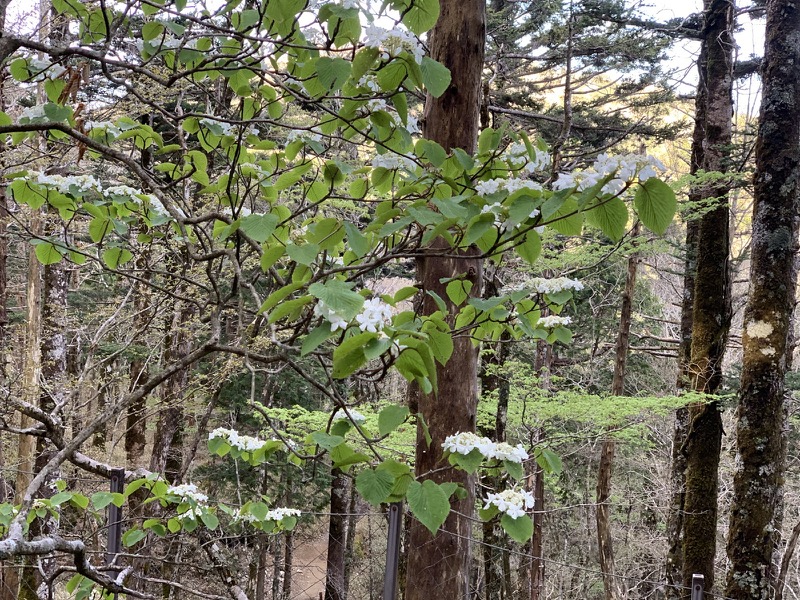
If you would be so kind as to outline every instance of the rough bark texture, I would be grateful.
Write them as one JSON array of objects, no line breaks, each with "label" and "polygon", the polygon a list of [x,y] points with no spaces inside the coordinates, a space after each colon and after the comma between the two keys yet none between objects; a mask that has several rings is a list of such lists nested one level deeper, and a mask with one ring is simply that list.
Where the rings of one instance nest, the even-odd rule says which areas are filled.
[{"label": "rough bark texture", "polygon": [[744,313],[743,359],[737,425],[737,453],[732,506],[727,550],[730,564],[725,595],[734,599],[767,599],[771,594],[770,566],[774,548],[774,533],[770,527],[780,492],[784,466],[780,464],[787,338],[795,294],[794,262],[798,213],[798,146],[800,139],[800,6],[787,0],[771,0],[767,5],[766,47],[761,111],[756,148],[756,166],[749,299]]},{"label": "rough bark texture", "polygon": [[[596,521],[600,569],[602,573],[605,597],[608,600],[616,600],[626,596],[620,580],[616,579],[611,525],[610,508],[611,480],[617,440],[611,437],[607,437],[602,441],[596,490]],[[615,347],[615,359],[611,393],[616,396],[624,395],[624,385],[628,355],[632,312],[632,303],[637,276],[638,254],[634,252],[628,259],[626,281],[622,296],[619,327]],[[633,229],[633,237],[639,234],[639,223]]]},{"label": "rough bark texture", "polygon": [[[144,456],[146,441],[146,397],[142,397],[139,401],[128,406],[126,412],[125,450],[127,465],[132,466],[137,465],[140,459]],[[150,307],[151,299],[146,281],[135,283],[134,306],[135,313],[134,326],[137,331],[145,331],[152,319]],[[142,348],[137,352],[130,365],[130,385],[132,390],[146,382],[149,376],[148,371],[148,358]],[[137,260],[137,269],[147,277],[147,254],[143,253]]]},{"label": "rough bark texture", "polygon": [[[405,596],[407,600],[462,599],[468,596],[471,521],[475,500],[472,478],[448,469],[438,470],[447,463],[442,460],[441,444],[446,436],[462,431],[474,431],[477,405],[477,352],[467,334],[455,337],[453,355],[445,368],[437,364],[438,394],[422,394],[412,388],[409,401],[425,417],[433,440],[429,446],[421,429],[417,433],[416,474],[422,478],[430,478],[437,482],[458,481],[468,493],[464,499],[453,502],[451,514],[435,538],[416,520],[411,525]],[[442,0],[439,20],[429,36],[430,56],[450,69],[452,83],[440,98],[427,97],[425,109],[424,135],[448,150],[459,147],[470,153],[474,152],[479,126],[479,110],[486,29],[485,22],[485,0]],[[473,284],[472,294],[479,296],[482,279],[482,263],[468,251],[456,256],[423,256],[418,262],[418,280],[424,289],[436,292],[443,298],[448,298],[441,279],[463,276]],[[430,314],[438,309],[432,298],[425,293],[422,302],[422,313]],[[449,253],[446,244],[439,239],[429,250],[431,254]],[[448,312],[455,313],[455,307],[448,305]]]},{"label": "rough bark texture", "polygon": [[346,544],[349,501],[349,479],[340,469],[332,469],[332,475],[328,543],[325,593],[324,600],[344,600],[346,596],[345,575]]},{"label": "rough bark texture", "polygon": [[[686,442],[689,429],[689,414],[687,406],[676,411],[673,433],[670,473],[670,501],[667,525],[667,537],[668,547],[665,574],[666,583],[665,596],[667,600],[676,600],[681,597],[681,588],[683,584],[683,532],[685,501]],[[686,227],[682,301],[681,306],[680,337],[678,352],[678,372],[676,387],[679,392],[692,389],[690,371],[697,256],[700,227],[699,218],[693,213],[703,198],[700,189],[695,186],[689,192],[690,208],[685,212]],[[693,175],[703,168],[707,101],[706,69],[707,45],[702,43],[698,60],[698,84],[695,101],[695,121],[692,139],[690,171]]]},{"label": "rough bark texture", "polygon": [[[715,394],[722,383],[722,366],[730,320],[729,229],[728,180],[720,179],[701,186],[700,195],[712,208],[703,214],[699,224],[689,377],[693,391]],[[718,472],[722,432],[721,412],[717,402],[691,404],[689,408],[689,429],[685,445],[686,461],[683,548],[683,596],[688,598],[693,574],[704,574],[706,597],[711,597],[714,581],[714,563],[716,551]],[[702,166],[707,171],[725,172],[729,169],[728,156],[731,138],[733,63],[733,6],[726,0],[706,0],[703,36],[704,59],[702,84],[706,100]]]}]

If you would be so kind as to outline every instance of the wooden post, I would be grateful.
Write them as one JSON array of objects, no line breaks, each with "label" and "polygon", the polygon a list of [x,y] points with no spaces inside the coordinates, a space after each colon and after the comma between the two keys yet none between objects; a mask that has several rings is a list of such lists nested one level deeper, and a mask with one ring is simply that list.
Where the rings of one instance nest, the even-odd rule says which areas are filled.
[{"label": "wooden post", "polygon": [[388,531],[386,563],[384,579],[383,596],[383,600],[395,600],[397,592],[398,572],[402,526],[403,503],[399,502],[394,502],[389,505],[389,526]]},{"label": "wooden post", "polygon": [[[121,550],[122,518],[122,508],[112,503],[108,505],[108,514],[107,525],[108,529],[107,548],[105,558],[105,564],[108,565],[112,564]],[[111,493],[124,493],[125,470],[121,468],[115,468],[111,470],[110,489]],[[119,573],[119,569],[115,569],[111,571],[115,575]],[[114,600],[118,597],[114,594]]]},{"label": "wooden post", "polygon": [[691,596],[691,600],[703,600],[704,594],[704,575],[700,574],[693,574],[692,579]]}]

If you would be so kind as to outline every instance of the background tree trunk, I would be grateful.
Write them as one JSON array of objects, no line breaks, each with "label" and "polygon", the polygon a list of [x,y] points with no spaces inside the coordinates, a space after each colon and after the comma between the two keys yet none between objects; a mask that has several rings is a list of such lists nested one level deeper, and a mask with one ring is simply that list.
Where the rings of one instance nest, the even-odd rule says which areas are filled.
[{"label": "background tree trunk", "polygon": [[[716,393],[722,382],[722,363],[726,347],[731,314],[729,259],[730,249],[728,196],[730,183],[727,179],[719,179],[712,183],[701,184],[700,197],[711,203],[711,209],[704,213],[699,224],[692,327],[691,361],[688,368],[693,391],[710,394]],[[689,598],[692,575],[698,573],[704,575],[706,596],[710,598],[713,592],[717,523],[718,473],[722,431],[720,407],[717,402],[699,402],[689,406],[689,428],[685,445],[686,461],[683,546],[683,596]],[[706,102],[704,113],[703,168],[708,172],[728,172],[731,136],[733,65],[734,61],[732,32],[734,21],[732,5],[725,0],[706,0],[703,35],[704,57],[702,85]]]},{"label": "background tree trunk", "polygon": [[756,163],[750,289],[744,316],[743,358],[736,434],[737,456],[727,551],[730,562],[725,595],[734,599],[765,599],[770,597],[772,585],[770,574],[775,535],[770,528],[781,489],[783,470],[781,460],[784,384],[788,330],[794,305],[796,284],[794,266],[797,223],[799,165],[797,148],[800,143],[800,36],[800,6],[786,0],[772,0],[767,3],[766,43],[760,120],[756,146]]},{"label": "background tree trunk", "polygon": [[[605,596],[606,600],[617,600],[625,597],[624,585],[617,579],[614,558],[610,510],[611,479],[616,448],[616,440],[608,435],[602,441],[596,490],[596,521],[600,569],[602,573]],[[639,257],[635,250],[628,259],[625,285],[622,296],[619,325],[615,348],[615,359],[611,393],[616,396],[625,395],[624,387],[630,336],[631,321],[633,309],[632,305],[636,282]],[[641,229],[638,222],[634,225],[631,235],[635,239]]]},{"label": "background tree trunk", "polygon": [[[450,470],[433,471],[442,466],[442,444],[446,436],[462,431],[474,431],[477,405],[477,351],[467,335],[454,338],[454,352],[446,367],[437,364],[438,394],[423,394],[412,386],[409,400],[412,410],[421,412],[429,426],[432,442],[428,446],[422,429],[418,428],[415,466],[417,476],[438,482],[455,481],[461,484],[467,493],[465,498],[453,502],[451,514],[435,538],[419,522],[413,521],[410,527],[410,544],[407,571],[409,576],[405,591],[406,600],[455,599],[462,600],[468,596],[471,521],[475,500],[472,478]],[[424,135],[449,150],[457,147],[473,154],[478,134],[482,68],[485,48],[485,0],[442,0],[439,20],[429,35],[430,56],[450,69],[452,82],[440,98],[427,97],[424,114]],[[473,284],[471,293],[479,297],[482,280],[482,263],[471,251],[457,256],[423,256],[418,262],[417,277],[424,291],[433,291],[447,299],[441,279],[463,276]],[[424,293],[422,301],[422,314],[432,314],[437,308],[432,298]],[[441,239],[430,246],[433,252],[447,252],[450,248]],[[448,303],[451,327],[455,307]]]}]

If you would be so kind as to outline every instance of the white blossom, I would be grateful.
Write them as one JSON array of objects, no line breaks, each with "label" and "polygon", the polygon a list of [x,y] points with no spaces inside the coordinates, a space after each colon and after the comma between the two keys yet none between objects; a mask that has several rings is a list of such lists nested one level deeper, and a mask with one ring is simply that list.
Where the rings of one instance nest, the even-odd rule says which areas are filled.
[{"label": "white blossom", "polygon": [[302,514],[300,510],[291,508],[282,507],[278,507],[267,512],[266,516],[266,520],[279,521],[286,517],[298,517]]},{"label": "white blossom", "polygon": [[461,432],[447,437],[442,445],[443,449],[448,452],[466,455],[470,454],[473,450],[478,449],[484,457],[489,457],[493,452],[495,444],[488,437],[482,437],[470,432]]},{"label": "white blossom", "polygon": [[396,28],[392,30],[388,30],[373,24],[367,26],[364,31],[365,36],[364,43],[365,47],[373,47],[383,50],[390,57],[398,56],[401,52],[405,51],[412,55],[417,63],[420,64],[425,53],[424,49],[417,38],[411,33],[402,29]]},{"label": "white blossom", "polygon": [[535,502],[532,493],[524,490],[518,490],[511,489],[495,494],[491,493],[487,494],[484,510],[494,506],[500,511],[515,519],[525,515],[525,511],[534,508]]},{"label": "white blossom", "polygon": [[362,312],[355,317],[361,330],[375,333],[380,330],[385,326],[391,324],[392,311],[390,306],[378,297],[365,301]]},{"label": "white blossom", "polygon": [[341,420],[345,420],[360,424],[366,422],[366,417],[362,414],[357,411],[348,408],[348,412],[340,411],[336,413],[333,417],[333,421]]},{"label": "white blossom", "polygon": [[374,157],[372,161],[372,165],[375,169],[381,167],[389,170],[396,169],[403,169],[407,171],[414,171],[417,165],[409,157],[392,153],[388,153],[384,154],[379,154]]},{"label": "white blossom", "polygon": [[232,447],[241,451],[252,452],[263,448],[266,442],[255,437],[241,434],[235,430],[222,428],[217,428],[209,434],[209,440],[220,438],[226,441]]},{"label": "white blossom", "polygon": [[584,289],[583,283],[575,279],[564,277],[553,278],[549,279],[537,277],[531,279],[527,285],[534,289],[539,293],[549,294],[553,294],[568,290],[580,291]]},{"label": "white blossom", "polygon": [[331,332],[335,331],[339,329],[346,330],[349,325],[349,322],[329,308],[321,299],[314,308],[314,315],[326,319],[331,325]]},{"label": "white blossom", "polygon": [[504,442],[499,442],[494,444],[494,446],[491,450],[492,456],[490,457],[499,460],[517,463],[521,463],[529,458],[528,454],[521,444],[514,446]]},{"label": "white blossom", "polygon": [[180,484],[182,485],[168,487],[167,494],[174,495],[180,497],[182,501],[192,501],[198,504],[205,504],[208,500],[208,496],[198,490],[197,486],[193,484]]},{"label": "white blossom", "polygon": [[71,188],[75,187],[82,193],[95,189],[102,192],[102,185],[96,178],[90,175],[86,175],[64,176],[55,174],[51,175],[39,172],[33,172],[28,178],[40,185],[53,188],[62,193],[67,194],[71,193]]},{"label": "white blossom", "polygon": [[666,171],[665,165],[655,157],[631,154],[612,156],[602,152],[597,158],[591,167],[582,171],[574,171],[570,173],[560,173],[553,185],[554,190],[565,189],[575,187],[580,191],[588,189],[595,185],[608,176],[614,176],[603,187],[601,192],[605,194],[617,195],[624,190],[626,186],[637,181],[643,182],[658,175],[658,171]]},{"label": "white blossom", "polygon": [[571,318],[567,316],[563,317],[556,315],[547,315],[549,316],[542,317],[538,320],[537,325],[538,326],[546,328],[553,328],[559,326],[569,325],[571,322]]},{"label": "white blossom", "polygon": [[360,87],[365,87],[374,92],[380,92],[381,88],[375,75],[370,73],[362,76],[359,80],[357,84]]}]

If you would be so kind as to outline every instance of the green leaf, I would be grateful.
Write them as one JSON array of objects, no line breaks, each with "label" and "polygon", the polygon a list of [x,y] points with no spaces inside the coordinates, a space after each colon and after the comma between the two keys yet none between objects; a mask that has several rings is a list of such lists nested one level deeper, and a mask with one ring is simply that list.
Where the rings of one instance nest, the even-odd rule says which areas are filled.
[{"label": "green leaf", "polygon": [[303,341],[301,348],[301,356],[305,356],[315,350],[328,339],[334,336],[336,332],[332,331],[329,323],[326,321],[310,332]]},{"label": "green leaf", "polygon": [[457,306],[461,305],[467,299],[472,288],[472,282],[465,280],[455,280],[447,283],[446,290],[447,294],[451,301]]},{"label": "green leaf", "polygon": [[425,87],[430,94],[436,98],[440,97],[447,89],[451,82],[451,74],[449,69],[440,63],[426,56],[424,56],[420,66]]},{"label": "green leaf", "polygon": [[534,264],[541,252],[541,239],[538,233],[532,230],[526,234],[523,242],[515,247],[515,250],[521,258],[530,264]]},{"label": "green leaf", "polygon": [[506,470],[511,476],[513,478],[518,481],[522,481],[524,477],[524,470],[521,463],[514,462],[505,460],[504,462],[504,466]]},{"label": "green leaf", "polygon": [[551,217],[555,220],[550,224],[552,228],[564,235],[571,236],[581,235],[583,224],[583,213],[579,212],[576,201],[569,197],[561,206],[559,210]]},{"label": "green leaf", "polygon": [[219,524],[219,520],[215,514],[211,512],[205,511],[201,513],[200,519],[208,529],[215,530]]},{"label": "green leaf", "polygon": [[386,471],[377,471],[372,469],[368,469],[361,472],[356,478],[356,487],[363,498],[373,505],[376,506],[386,501],[392,491],[395,484],[395,477],[390,473]]},{"label": "green leaf", "polygon": [[351,63],[345,59],[337,58],[322,57],[317,60],[316,67],[318,78],[328,91],[333,90],[339,90],[351,74]]},{"label": "green leaf", "polygon": [[113,228],[110,220],[106,218],[101,217],[99,218],[94,218],[90,223],[88,229],[90,237],[94,243],[100,243],[104,238]]},{"label": "green leaf", "polygon": [[291,243],[286,246],[286,252],[291,259],[300,264],[307,265],[311,265],[319,253],[320,249],[318,245],[314,244],[297,245],[293,243]]},{"label": "green leaf", "polygon": [[558,454],[546,448],[537,448],[535,455],[537,464],[547,473],[560,474],[563,468],[562,462]]},{"label": "green leaf", "polygon": [[53,244],[49,242],[44,241],[35,245],[35,254],[37,259],[41,264],[46,265],[56,264],[62,260],[63,256],[57,247]]},{"label": "green leaf", "polygon": [[130,261],[133,257],[132,253],[128,250],[114,247],[116,248],[109,248],[104,252],[102,257],[104,262],[109,269],[116,269]]},{"label": "green leaf", "polygon": [[367,362],[367,358],[365,352],[365,346],[372,340],[378,337],[376,333],[367,332],[363,332],[347,339],[334,350],[333,357],[333,377],[339,379],[345,378],[350,375]]},{"label": "green leaf", "polygon": [[596,200],[585,212],[586,220],[591,224],[597,227],[610,238],[614,241],[619,241],[623,236],[627,228],[628,218],[628,211],[626,206],[621,198],[615,197],[608,200]]},{"label": "green leaf", "polygon": [[440,11],[439,0],[411,0],[411,6],[405,12],[402,17],[402,22],[415,34],[420,35],[431,29],[436,23],[439,17]]},{"label": "green leaf", "polygon": [[356,452],[346,444],[341,444],[332,450],[331,451],[331,458],[334,468],[341,468],[348,467],[351,465],[370,461],[370,456],[362,453]]},{"label": "green leaf", "polygon": [[125,532],[122,537],[122,542],[125,547],[130,547],[134,545],[140,541],[145,538],[146,534],[143,530],[137,528]]},{"label": "green leaf", "polygon": [[393,431],[404,422],[409,414],[408,408],[404,406],[394,405],[389,405],[382,409],[378,416],[378,427],[380,436],[385,436]]},{"label": "green leaf", "polygon": [[278,217],[273,214],[251,214],[241,218],[239,229],[254,240],[261,243],[265,242],[270,237],[277,227],[278,221]]},{"label": "green leaf", "polygon": [[442,488],[430,479],[423,482],[413,481],[409,487],[407,496],[410,510],[419,521],[434,535],[445,521],[450,511],[448,496]]},{"label": "green leaf", "polygon": [[656,178],[651,178],[639,185],[634,198],[634,205],[638,215],[644,225],[657,234],[663,235],[671,224],[677,208],[677,202],[674,191],[664,182]]},{"label": "green leaf", "polygon": [[407,65],[402,59],[396,58],[378,71],[376,75],[379,84],[382,90],[388,92],[395,92],[403,82],[407,76]]},{"label": "green leaf", "polygon": [[364,304],[364,297],[352,290],[353,284],[348,282],[333,279],[326,282],[318,282],[310,285],[308,289],[309,293],[323,302],[328,308],[347,321],[352,320],[361,310]]},{"label": "green leaf", "polygon": [[114,499],[113,493],[109,492],[97,492],[91,495],[91,500],[92,504],[97,510],[101,510],[111,504]]},{"label": "green leaf", "polygon": [[426,329],[428,336],[428,341],[432,352],[436,360],[443,366],[447,363],[452,355],[454,348],[451,332],[444,332],[434,328]]},{"label": "green leaf", "polygon": [[500,523],[503,528],[510,537],[519,543],[524,543],[528,541],[533,534],[533,523],[531,519],[528,515],[524,515],[515,519],[505,513],[501,519]]},{"label": "green leaf", "polygon": [[450,453],[447,460],[453,465],[459,467],[470,474],[474,473],[481,465],[483,463],[484,457],[480,450],[476,448],[466,455],[459,453]]},{"label": "green leaf", "polygon": [[344,442],[344,438],[340,436],[330,435],[324,432],[313,432],[310,437],[315,443],[327,451],[331,451]]}]

